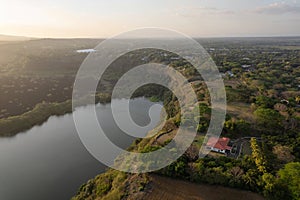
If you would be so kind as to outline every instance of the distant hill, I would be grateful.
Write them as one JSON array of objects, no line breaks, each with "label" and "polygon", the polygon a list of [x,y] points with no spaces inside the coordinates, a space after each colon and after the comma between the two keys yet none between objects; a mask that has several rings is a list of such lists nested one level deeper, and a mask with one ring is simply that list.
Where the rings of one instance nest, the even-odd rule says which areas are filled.
[{"label": "distant hill", "polygon": [[32,38],[22,36],[18,36],[4,35],[0,34],[0,41],[24,41],[32,39]]}]

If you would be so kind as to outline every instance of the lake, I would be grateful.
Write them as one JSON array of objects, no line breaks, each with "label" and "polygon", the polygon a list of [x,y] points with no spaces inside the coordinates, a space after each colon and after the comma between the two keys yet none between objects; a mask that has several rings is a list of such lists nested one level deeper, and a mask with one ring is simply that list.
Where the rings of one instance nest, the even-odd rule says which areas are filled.
[{"label": "lake", "polygon": [[[70,199],[76,192],[81,185],[98,174],[105,171],[106,167],[90,155],[82,144],[76,131],[73,119],[72,114],[68,114],[61,116],[51,116],[45,123],[40,126],[36,126],[29,130],[10,138],[0,138],[0,200],[41,200],[63,200]],[[125,134],[118,128],[113,119],[111,113],[110,104],[105,105],[99,104],[96,107],[98,119],[105,132],[114,143],[125,149],[133,142],[134,138]],[[130,106],[131,115],[134,121],[140,125],[147,125],[150,121],[148,114],[149,108],[156,103],[151,102],[144,98],[138,98],[131,101]],[[92,106],[78,107],[74,112],[78,112],[82,113],[82,120],[90,120],[86,117],[92,110]],[[161,110],[159,107],[154,107],[154,124],[158,123]],[[126,106],[126,100],[114,100],[119,107]],[[123,112],[120,111],[119,115],[122,116]],[[148,131],[154,128],[153,125]]]}]

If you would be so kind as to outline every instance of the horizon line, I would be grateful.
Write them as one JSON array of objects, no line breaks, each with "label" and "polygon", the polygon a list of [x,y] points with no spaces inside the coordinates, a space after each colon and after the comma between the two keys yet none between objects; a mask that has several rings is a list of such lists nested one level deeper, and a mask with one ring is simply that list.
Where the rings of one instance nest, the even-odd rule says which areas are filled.
[{"label": "horizon line", "polygon": [[[248,35],[242,36],[238,35],[234,36],[190,36],[191,38],[198,39],[212,39],[231,38],[280,38],[289,37],[291,38],[296,37],[300,37],[300,34],[296,35]],[[20,35],[13,35],[1,34],[0,32],[0,36],[8,37],[25,38],[23,39],[33,40],[52,39],[107,39],[112,37],[100,37],[94,36],[96,37],[84,36],[66,37],[36,37]],[[141,37],[137,37],[137,38],[142,39],[153,39],[150,37],[144,37],[146,38]],[[126,39],[136,39],[134,38],[123,38]],[[152,37],[154,38],[158,38],[160,37]],[[161,38],[165,38],[163,37],[162,37]]]}]

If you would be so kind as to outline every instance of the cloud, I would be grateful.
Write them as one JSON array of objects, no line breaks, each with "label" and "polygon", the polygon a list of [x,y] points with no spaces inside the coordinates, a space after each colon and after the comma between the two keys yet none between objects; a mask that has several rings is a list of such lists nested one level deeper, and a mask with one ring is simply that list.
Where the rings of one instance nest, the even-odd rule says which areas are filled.
[{"label": "cloud", "polygon": [[235,12],[231,10],[220,9],[211,7],[181,7],[183,8],[176,9],[175,12],[177,16],[190,17],[207,16],[212,15],[210,16],[223,15],[231,15],[235,14]]},{"label": "cloud", "polygon": [[300,14],[300,6],[295,3],[293,4],[288,4],[284,2],[276,2],[278,3],[273,3],[266,6],[255,8],[257,9],[252,10],[253,13],[261,14],[265,14],[278,15],[290,13],[295,14]]}]

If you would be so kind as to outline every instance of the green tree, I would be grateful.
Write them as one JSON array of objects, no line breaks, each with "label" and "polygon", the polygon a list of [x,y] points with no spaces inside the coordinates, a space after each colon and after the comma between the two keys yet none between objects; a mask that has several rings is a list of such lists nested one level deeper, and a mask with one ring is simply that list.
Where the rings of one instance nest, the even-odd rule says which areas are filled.
[{"label": "green tree", "polygon": [[268,132],[272,131],[273,133],[276,132],[282,131],[282,123],[284,118],[283,117],[280,113],[272,109],[268,108],[258,108],[254,113],[254,114],[258,127],[264,131]]},{"label": "green tree", "polygon": [[300,198],[300,162],[293,162],[286,164],[285,167],[278,172],[279,178],[279,182],[282,184],[286,184],[291,195],[293,199],[294,200],[299,200]]},{"label": "green tree", "polygon": [[260,107],[265,108],[273,108],[274,104],[275,106],[275,101],[271,98],[261,95],[259,96],[257,96],[256,99],[255,103]]},{"label": "green tree", "polygon": [[274,176],[272,174],[268,173],[264,173],[262,176],[262,180],[264,187],[263,191],[264,195],[265,196],[269,197],[270,196],[274,193],[275,183],[276,185],[276,180]]},{"label": "green tree", "polygon": [[257,170],[251,169],[247,171],[242,177],[243,180],[249,189],[256,191],[258,191],[257,184],[257,180],[258,174]]}]

